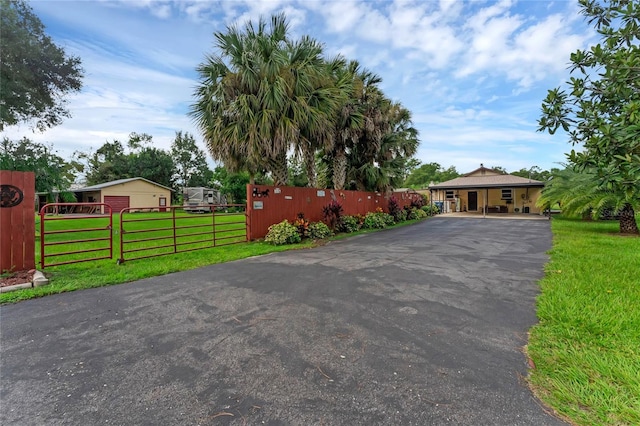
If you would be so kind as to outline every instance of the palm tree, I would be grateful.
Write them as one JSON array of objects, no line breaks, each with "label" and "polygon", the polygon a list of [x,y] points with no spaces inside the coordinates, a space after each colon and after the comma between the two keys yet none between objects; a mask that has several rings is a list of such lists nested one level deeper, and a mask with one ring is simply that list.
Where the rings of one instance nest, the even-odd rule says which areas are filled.
[{"label": "palm tree", "polygon": [[386,191],[391,188],[401,185],[406,163],[415,153],[418,145],[417,132],[412,126],[410,112],[399,104],[391,102],[378,87],[381,81],[380,77],[361,67],[355,60],[348,63],[343,62],[332,68],[331,74],[341,94],[341,103],[334,118],[333,145],[321,159],[323,171],[330,175],[335,189],[344,189],[348,180],[350,188],[364,190]]},{"label": "palm tree", "polygon": [[[197,69],[200,80],[195,92],[196,102],[191,107],[190,114],[203,135],[209,151],[214,160],[221,161],[230,172],[248,170],[252,180],[258,167],[258,159],[253,157],[246,131],[242,126],[241,115],[238,109],[242,101],[246,106],[248,102],[248,94],[251,83],[230,68],[221,56],[209,55],[204,63],[200,64]],[[245,46],[241,39],[241,35],[235,27],[229,27],[227,35],[216,33],[217,45],[223,56],[230,56],[233,51],[237,58],[242,57]]]},{"label": "palm tree", "polygon": [[392,103],[384,98],[381,98],[374,112],[376,126],[370,131],[365,131],[354,147],[349,156],[349,177],[357,189],[362,190],[386,192],[403,184],[404,177],[404,171],[406,163],[416,152],[419,143],[417,131],[412,125],[410,112],[398,103]]},{"label": "palm tree", "polygon": [[343,60],[338,60],[330,64],[331,71],[336,87],[340,94],[340,103],[333,120],[333,142],[331,149],[327,151],[324,159],[332,177],[333,189],[344,189],[347,177],[348,161],[347,156],[360,137],[364,129],[365,121],[362,105],[362,98],[365,91],[365,84],[377,84],[381,79],[368,71],[362,69],[357,61],[351,61],[347,63]]},{"label": "palm tree", "polygon": [[562,209],[563,215],[569,216],[588,217],[599,219],[608,213],[612,213],[619,217],[620,233],[625,234],[639,234],[639,229],[635,217],[635,211],[640,208],[640,199],[637,195],[640,191],[633,193],[625,193],[615,192],[602,186],[596,172],[589,169],[579,172],[568,166],[563,170],[556,170],[549,182],[545,187],[537,203],[539,207],[547,207],[559,203]]},{"label": "palm tree", "polygon": [[379,175],[382,170],[378,166],[376,161],[382,145],[384,136],[390,131],[389,113],[391,106],[391,101],[384,96],[378,85],[382,81],[380,77],[364,69],[358,74],[358,78],[362,83],[357,94],[358,107],[362,116],[362,127],[356,134],[348,154],[348,162],[349,166],[348,175],[350,180],[360,190],[374,190],[373,187],[385,186],[386,175]]},{"label": "palm tree", "polygon": [[332,122],[340,103],[340,92],[333,82],[330,71],[341,59],[337,58],[326,63],[321,55],[323,47],[314,40],[304,36],[299,42],[291,43],[289,47],[290,63],[291,110],[291,119],[295,121],[299,127],[299,137],[293,142],[296,153],[302,158],[308,176],[308,186],[317,187],[315,156],[317,151],[329,149],[333,143]]},{"label": "palm tree", "polygon": [[412,125],[411,115],[410,111],[398,103],[394,103],[390,111],[390,130],[383,138],[383,142],[376,161],[384,168],[388,169],[387,174],[389,178],[389,186],[383,189],[396,188],[402,185],[405,177],[404,173],[407,163],[416,153],[419,145],[418,132]]},{"label": "palm tree", "polygon": [[237,26],[229,26],[226,33],[219,32],[215,34],[218,56],[210,55],[198,68],[200,82],[195,93],[196,101],[192,106],[190,113],[203,134],[213,158],[221,161],[231,170],[247,169],[251,174],[263,168],[270,171],[276,185],[285,185],[288,179],[287,166],[287,152],[292,148],[302,152],[305,158],[312,158],[316,148],[331,139],[328,131],[336,104],[333,94],[335,90],[324,72],[321,44],[307,36],[293,42],[287,37],[288,25],[284,14],[271,16],[270,25],[262,17],[255,26],[249,20],[241,31]]}]

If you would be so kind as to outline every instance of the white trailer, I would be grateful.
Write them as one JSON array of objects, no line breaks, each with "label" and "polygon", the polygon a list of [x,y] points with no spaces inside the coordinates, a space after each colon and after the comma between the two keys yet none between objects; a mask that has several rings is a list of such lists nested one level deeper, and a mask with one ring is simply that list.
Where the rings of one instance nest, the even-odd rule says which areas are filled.
[{"label": "white trailer", "polygon": [[211,188],[201,187],[185,187],[183,190],[183,204],[185,211],[194,213],[201,212],[209,212],[212,210],[212,206],[226,204],[226,197],[220,193],[220,191]]}]

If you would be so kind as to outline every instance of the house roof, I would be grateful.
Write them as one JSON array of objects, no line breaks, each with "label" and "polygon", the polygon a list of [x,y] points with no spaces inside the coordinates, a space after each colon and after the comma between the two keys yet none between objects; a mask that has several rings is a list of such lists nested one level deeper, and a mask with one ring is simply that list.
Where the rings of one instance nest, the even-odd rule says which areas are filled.
[{"label": "house roof", "polygon": [[480,167],[474,170],[463,175],[464,177],[478,175],[478,174],[483,175],[489,174],[498,175],[503,175],[504,173],[495,169],[485,167],[481,163]]},{"label": "house roof", "polygon": [[477,175],[477,172],[482,171],[483,167],[474,171],[457,178],[447,181],[429,186],[429,189],[450,189],[473,188],[515,187],[544,187],[546,183],[539,181],[508,174],[495,174]]},{"label": "house roof", "polygon": [[98,191],[105,188],[134,181],[141,180],[156,186],[172,191],[175,191],[170,188],[157,183],[147,179],[140,177],[136,177],[130,178],[116,180],[95,185],[74,189],[73,192],[83,192]]}]

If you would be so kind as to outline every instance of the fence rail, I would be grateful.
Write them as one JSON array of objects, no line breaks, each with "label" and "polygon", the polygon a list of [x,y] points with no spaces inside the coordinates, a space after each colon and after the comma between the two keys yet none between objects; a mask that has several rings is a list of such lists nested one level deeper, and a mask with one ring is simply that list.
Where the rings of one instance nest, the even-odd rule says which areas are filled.
[{"label": "fence rail", "polygon": [[246,211],[246,206],[242,204],[214,205],[210,212],[191,213],[183,206],[176,206],[166,207],[164,212],[156,208],[157,216],[151,217],[135,216],[142,211],[147,212],[151,209],[127,208],[122,210],[120,214],[120,256],[117,263],[133,260],[197,250],[244,242],[248,241]]},{"label": "fence rail", "polygon": [[[40,211],[40,264],[41,268],[113,258],[113,217],[111,208],[108,204],[98,203],[50,203],[42,207]],[[75,211],[85,209],[91,211],[104,211],[104,214],[58,214],[62,212]],[[89,222],[82,222],[83,226],[77,227],[78,219],[89,219]],[[92,226],[84,226],[90,222]],[[75,237],[81,232],[80,238]]]}]

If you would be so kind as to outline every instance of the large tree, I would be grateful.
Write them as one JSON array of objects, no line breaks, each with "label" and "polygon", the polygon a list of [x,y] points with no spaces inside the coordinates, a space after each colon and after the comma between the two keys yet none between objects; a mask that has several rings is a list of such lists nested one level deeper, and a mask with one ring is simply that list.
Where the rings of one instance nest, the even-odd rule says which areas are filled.
[{"label": "large tree", "polygon": [[602,191],[612,191],[628,201],[619,207],[620,233],[640,234],[635,218],[634,203],[640,196],[640,3],[636,1],[620,0],[597,1],[593,0],[580,0],[582,14],[594,25],[601,37],[600,43],[587,49],[577,51],[570,56],[570,79],[567,90],[559,88],[550,90],[542,105],[542,115],[539,121],[539,130],[546,130],[553,134],[560,128],[568,133],[571,143],[581,148],[568,154],[569,161],[579,169],[593,171]]},{"label": "large tree", "polygon": [[445,169],[438,163],[432,162],[427,164],[422,165],[411,172],[404,184],[406,186],[417,189],[426,188],[432,183],[438,183],[453,179],[460,176],[460,174],[453,165],[446,169]]},{"label": "large tree", "polygon": [[129,155],[129,177],[141,177],[170,188],[174,188],[175,165],[172,157],[167,151],[153,147],[145,147],[139,151]]},{"label": "large tree", "polygon": [[385,98],[381,92],[370,96],[372,102],[367,105],[365,112],[365,126],[363,131],[349,155],[349,167],[348,176],[352,185],[358,190],[386,192],[403,184],[406,165],[415,153],[419,144],[417,131],[412,124],[410,112],[398,103],[394,103]]},{"label": "large tree", "polygon": [[266,168],[272,175],[276,185],[287,184],[287,152],[294,147],[306,158],[319,146],[327,142],[329,125],[335,105],[330,82],[325,73],[321,44],[307,36],[292,41],[288,34],[288,25],[284,14],[273,15],[269,23],[261,18],[255,26],[250,20],[242,29],[231,25],[226,31],[214,33],[216,54],[208,56],[198,68],[200,82],[195,92],[196,102],[192,105],[191,114],[202,133],[213,158],[224,163],[229,171],[248,170],[252,176]]},{"label": "large tree", "polygon": [[340,94],[338,108],[333,120],[333,142],[330,150],[325,153],[323,171],[331,175],[333,187],[338,190],[347,187],[354,189],[377,191],[384,191],[402,184],[411,161],[411,157],[415,154],[418,144],[418,133],[412,124],[410,112],[401,105],[388,99],[380,88],[381,78],[368,70],[361,68],[357,61],[346,62],[333,68],[332,75]]},{"label": "large tree", "polygon": [[115,180],[131,177],[129,173],[130,169],[127,155],[121,142],[115,140],[112,142],[106,142],[94,152],[90,153],[82,152],[76,152],[78,158],[86,163],[85,173],[86,185],[92,185],[99,184]]},{"label": "large tree", "polygon": [[249,182],[249,176],[247,172],[233,173],[228,172],[224,167],[217,166],[212,173],[211,186],[219,190],[222,194],[226,196],[227,203],[232,204],[242,204],[246,203],[246,187]]},{"label": "large tree", "polygon": [[106,142],[93,153],[77,153],[78,157],[86,162],[86,184],[93,185],[124,178],[142,177],[173,189],[176,169],[172,156],[167,152],[153,146],[152,136],[147,134],[139,134],[134,132],[129,135],[127,143],[128,153],[120,141]]},{"label": "large tree", "polygon": [[192,187],[207,186],[212,177],[212,173],[207,164],[205,152],[198,147],[194,137],[190,133],[178,131],[171,146],[171,155],[175,163],[176,171],[175,181],[178,187]]},{"label": "large tree", "polygon": [[[319,127],[322,131],[308,138],[303,128],[303,143],[297,147],[303,149],[302,156],[307,177],[308,186],[343,188],[345,183],[347,170],[347,153],[357,137],[357,132],[361,131],[364,123],[362,114],[357,106],[358,100],[358,81],[359,64],[355,61],[347,62],[345,58],[340,55],[329,60],[325,61],[319,93],[323,94],[327,108],[323,109],[331,114],[323,117],[323,123]],[[318,171],[321,176],[316,176]]]},{"label": "large tree", "polygon": [[43,24],[23,0],[0,0],[0,131],[6,126],[26,122],[32,123],[37,129],[42,130],[60,124],[65,117],[69,117],[70,113],[66,107],[66,95],[80,90],[83,72],[79,58],[67,55],[63,49],[55,44],[45,32]]},{"label": "large tree", "polygon": [[75,180],[77,173],[82,170],[82,165],[74,161],[68,162],[54,152],[50,146],[34,142],[26,138],[16,141],[12,141],[5,137],[1,142],[0,157],[0,170],[31,171],[35,173],[35,179],[36,191],[50,193],[67,191]]},{"label": "large tree", "polygon": [[519,170],[509,173],[516,176],[518,176],[534,180],[545,182],[550,179],[554,172],[555,172],[559,169],[546,170],[542,170],[539,166],[533,166],[529,168],[522,168]]},{"label": "large tree", "polygon": [[326,167],[331,175],[333,189],[344,189],[346,184],[348,165],[347,155],[352,149],[364,128],[364,118],[361,101],[365,90],[365,84],[373,85],[379,83],[379,77],[361,68],[357,60],[341,64],[337,62],[331,70],[335,86],[340,93],[339,104],[333,119],[333,145],[324,158]]}]

